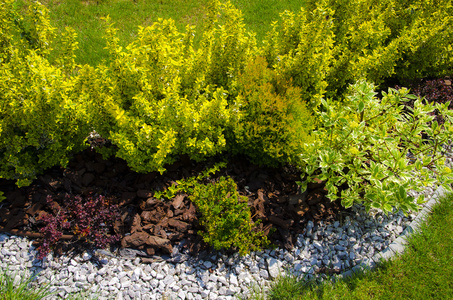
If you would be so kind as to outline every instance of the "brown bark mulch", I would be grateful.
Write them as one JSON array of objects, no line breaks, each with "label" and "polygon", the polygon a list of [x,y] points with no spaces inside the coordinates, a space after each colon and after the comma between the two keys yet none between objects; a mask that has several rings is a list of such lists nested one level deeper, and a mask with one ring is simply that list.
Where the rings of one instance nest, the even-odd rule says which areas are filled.
[{"label": "brown bark mulch", "polygon": [[[6,197],[0,210],[0,231],[32,237],[38,245],[41,240],[39,215],[51,211],[46,199],[49,194],[58,203],[62,204],[66,194],[78,195],[103,194],[110,202],[119,206],[122,218],[115,223],[115,229],[121,236],[120,249],[134,248],[149,255],[171,254],[174,246],[185,240],[184,249],[194,255],[201,251],[210,249],[196,233],[201,228],[198,222],[199,218],[196,208],[187,195],[179,194],[169,201],[163,201],[153,198],[154,191],[163,190],[178,180],[196,175],[210,166],[209,162],[199,163],[184,158],[169,167],[163,175],[155,172],[142,174],[131,171],[124,160],[116,158],[105,160],[94,149],[88,149],[73,158],[66,168],[56,167],[48,170],[27,187],[17,188],[14,181],[0,179],[0,190],[4,192]],[[346,210],[337,202],[332,202],[325,197],[326,193],[322,183],[310,184],[307,192],[301,195],[296,181],[300,181],[300,172],[289,166],[277,168],[267,168],[254,165],[242,158],[232,157],[225,168],[210,177],[211,182],[221,176],[231,176],[238,185],[239,193],[248,197],[248,202],[254,221],[261,219],[260,229],[269,234],[269,239],[274,245],[288,249],[293,248],[296,241],[296,235],[303,232],[308,220],[329,222]],[[71,232],[65,232],[62,239],[67,241],[55,249],[61,253],[76,239]]]}]

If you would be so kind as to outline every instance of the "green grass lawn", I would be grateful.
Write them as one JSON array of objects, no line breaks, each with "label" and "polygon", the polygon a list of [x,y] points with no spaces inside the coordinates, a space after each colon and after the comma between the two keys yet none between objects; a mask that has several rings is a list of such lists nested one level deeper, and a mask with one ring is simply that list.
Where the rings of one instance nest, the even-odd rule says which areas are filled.
[{"label": "green grass lawn", "polygon": [[[203,20],[206,8],[211,0],[89,0],[45,0],[41,2],[49,8],[52,25],[61,31],[67,26],[74,28],[78,34],[79,50],[77,54],[77,64],[89,64],[94,66],[100,63],[106,55],[105,43],[103,39],[104,27],[103,17],[109,16],[118,30],[118,35],[121,45],[124,47],[134,40],[139,26],[147,26],[151,25],[160,18],[173,19],[180,31],[185,30],[186,25],[200,25]],[[285,10],[299,11],[304,1],[298,0],[283,1],[277,0],[245,1],[233,0],[232,3],[243,12],[245,22],[247,29],[256,33],[256,37],[260,41],[264,38],[266,33],[271,29],[272,22],[278,20],[279,14]],[[19,5],[26,5],[26,0],[18,0]]]},{"label": "green grass lawn", "polygon": [[[453,195],[450,195],[442,199],[440,205],[436,206],[425,224],[421,227],[421,231],[411,237],[405,252],[397,258],[382,264],[372,272],[360,273],[346,280],[341,280],[336,283],[328,281],[320,285],[316,285],[305,282],[301,282],[289,277],[276,281],[266,299],[421,299],[453,299]],[[261,299],[263,295],[256,294],[254,298]]]}]

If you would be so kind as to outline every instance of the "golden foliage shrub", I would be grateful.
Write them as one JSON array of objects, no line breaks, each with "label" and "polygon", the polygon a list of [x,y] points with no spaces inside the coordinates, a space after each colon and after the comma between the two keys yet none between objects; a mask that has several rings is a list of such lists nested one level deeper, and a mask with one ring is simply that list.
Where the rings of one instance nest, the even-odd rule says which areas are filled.
[{"label": "golden foliage shrub", "polygon": [[391,0],[376,1],[372,0],[308,0],[299,13],[285,12],[281,14],[281,20],[273,24],[273,28],[268,34],[262,52],[278,73],[294,80],[294,84],[302,89],[304,99],[317,107],[322,96],[341,98],[349,86],[362,78],[380,85],[388,78],[395,77],[402,81],[408,81],[429,76],[443,76],[453,71],[452,47],[453,41],[453,1],[429,1],[423,0],[413,1]]},{"label": "golden foliage shrub", "polygon": [[[75,66],[71,65],[72,55],[60,60],[60,64],[67,64],[66,69],[50,64],[47,58],[52,50],[53,29],[49,23],[45,7],[33,2],[25,16],[26,20],[15,10],[13,1],[4,0],[0,12],[0,30],[1,34],[0,51],[0,177],[17,180],[17,185],[21,186],[29,184],[35,177],[46,169],[58,165],[65,166],[73,153],[82,150],[85,146],[84,140],[89,133],[89,127],[85,117],[86,111],[79,97],[79,93],[74,87],[74,78],[66,76],[68,71]],[[68,31],[65,48],[74,49],[76,45]]]},{"label": "golden foliage shrub", "polygon": [[314,120],[301,97],[301,89],[293,86],[288,82],[276,75],[276,72],[268,68],[267,63],[264,58],[258,56],[255,60],[250,61],[238,80],[238,86],[239,94],[236,101],[241,113],[239,121],[234,128],[234,140],[232,144],[236,147],[233,151],[246,155],[259,165],[275,165],[281,163],[297,163],[298,156],[303,150],[303,144],[310,140],[310,132],[314,127]]}]

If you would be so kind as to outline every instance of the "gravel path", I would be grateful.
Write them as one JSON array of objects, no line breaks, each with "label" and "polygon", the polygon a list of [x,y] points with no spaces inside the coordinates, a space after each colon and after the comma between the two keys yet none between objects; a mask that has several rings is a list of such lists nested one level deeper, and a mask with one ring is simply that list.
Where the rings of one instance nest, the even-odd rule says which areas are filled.
[{"label": "gravel path", "polygon": [[[48,299],[59,299],[78,292],[84,292],[84,298],[99,297],[98,299],[234,299],[238,296],[245,297],[257,286],[265,289],[274,278],[286,272],[302,277],[327,276],[326,274],[341,274],[348,277],[356,268],[373,268],[381,258],[388,259],[394,255],[403,251],[407,236],[418,228],[420,223],[430,210],[444,190],[428,188],[424,191],[426,199],[430,199],[421,211],[407,216],[399,212],[387,215],[378,210],[372,210],[368,215],[362,206],[353,206],[348,215],[343,215],[337,220],[328,224],[322,222],[318,225],[309,222],[305,233],[298,236],[296,246],[292,251],[280,249],[260,251],[243,257],[236,255],[227,256],[221,253],[206,253],[200,257],[190,257],[183,253],[178,253],[177,246],[172,260],[153,259],[143,261],[138,250],[122,250],[120,257],[104,250],[99,250],[95,253],[85,253],[81,256],[74,257],[64,256],[55,259],[51,255],[43,261],[38,261],[36,257],[37,253],[28,238],[0,234],[0,266],[15,274],[38,275],[32,284],[40,286],[51,282],[50,290],[56,293]],[[449,156],[447,163],[452,165],[452,160]]]}]

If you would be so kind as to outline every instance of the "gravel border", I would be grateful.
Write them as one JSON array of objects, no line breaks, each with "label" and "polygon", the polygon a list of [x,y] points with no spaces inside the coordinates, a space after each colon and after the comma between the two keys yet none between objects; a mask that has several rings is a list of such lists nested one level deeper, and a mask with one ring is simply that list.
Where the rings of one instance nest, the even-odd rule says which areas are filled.
[{"label": "gravel border", "polygon": [[430,199],[418,213],[416,217],[404,230],[399,237],[392,242],[389,246],[380,252],[373,256],[371,261],[365,264],[358,265],[340,274],[337,278],[344,278],[351,277],[354,273],[373,270],[377,267],[379,263],[397,258],[397,257],[405,252],[406,246],[411,235],[418,232],[421,226],[426,220],[429,215],[432,211],[434,206],[439,203],[439,199],[445,196],[448,192],[441,186],[439,186]]}]

